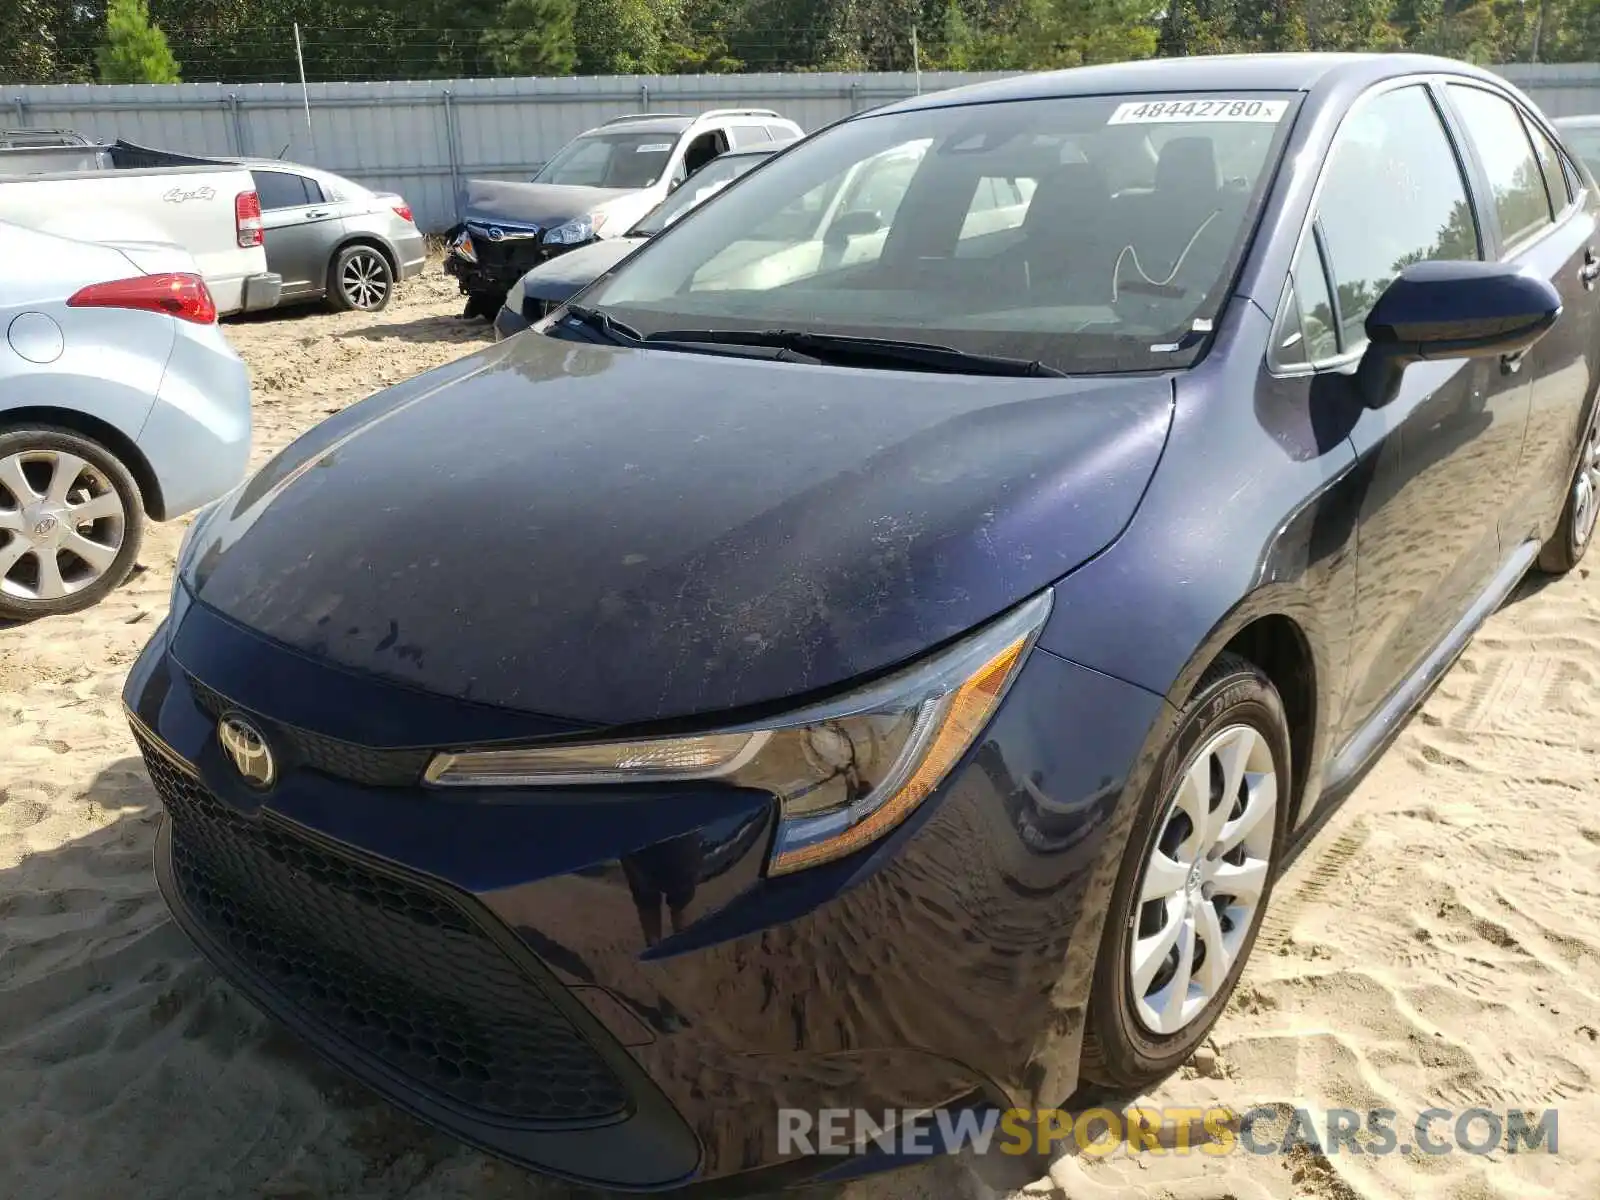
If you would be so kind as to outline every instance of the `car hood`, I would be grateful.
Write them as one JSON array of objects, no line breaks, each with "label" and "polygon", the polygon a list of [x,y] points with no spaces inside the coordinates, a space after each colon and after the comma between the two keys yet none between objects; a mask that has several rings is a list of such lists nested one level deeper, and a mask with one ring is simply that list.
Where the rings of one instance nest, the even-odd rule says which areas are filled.
[{"label": "car hood", "polygon": [[621,237],[593,242],[546,261],[526,274],[522,281],[525,296],[548,302],[563,302],[615,265],[648,239],[640,237]]},{"label": "car hood", "polygon": [[1163,448],[1174,398],[1170,377],[1008,379],[849,369],[667,351],[611,348],[535,336],[517,338],[368,398],[309,432],[217,507],[197,531],[182,568],[198,600],[240,624],[316,659],[446,696],[600,726],[652,722],[786,700],[909,660],[1040,590],[1107,546],[1129,522]]},{"label": "car hood", "polygon": [[603,209],[626,193],[609,189],[471,179],[465,185],[464,221],[480,224],[491,224],[497,221],[548,228]]}]

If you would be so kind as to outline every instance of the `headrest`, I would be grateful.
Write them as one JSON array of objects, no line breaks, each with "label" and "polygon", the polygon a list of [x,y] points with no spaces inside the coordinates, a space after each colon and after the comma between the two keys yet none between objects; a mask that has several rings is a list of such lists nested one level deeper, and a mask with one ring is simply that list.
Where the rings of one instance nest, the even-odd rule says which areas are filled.
[{"label": "headrest", "polygon": [[1110,195],[1108,183],[1098,167],[1088,162],[1065,163],[1038,182],[1024,221],[1024,227],[1055,226],[1075,220],[1097,219],[1107,211]]},{"label": "headrest", "polygon": [[1155,177],[1155,190],[1157,194],[1178,193],[1204,198],[1214,194],[1221,187],[1214,145],[1211,139],[1206,137],[1179,137],[1165,143],[1160,150]]}]

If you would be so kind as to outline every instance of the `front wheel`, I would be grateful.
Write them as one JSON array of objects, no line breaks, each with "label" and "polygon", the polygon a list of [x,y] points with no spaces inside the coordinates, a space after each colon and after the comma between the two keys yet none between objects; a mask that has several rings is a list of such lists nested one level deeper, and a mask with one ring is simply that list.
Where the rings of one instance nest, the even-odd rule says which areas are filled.
[{"label": "front wheel", "polygon": [[125,466],[104,447],[72,432],[36,427],[0,434],[0,619],[23,620],[74,612],[94,605],[120,583],[133,567],[142,537],[142,503],[137,487]]},{"label": "front wheel", "polygon": [[338,254],[330,266],[328,293],[330,301],[336,309],[344,311],[354,310],[376,312],[386,307],[393,291],[393,273],[386,257],[375,248],[363,245],[347,247]]},{"label": "front wheel", "polygon": [[466,319],[475,319],[493,322],[504,304],[507,293],[487,291],[470,291],[462,316]]},{"label": "front wheel", "polygon": [[1542,547],[1538,561],[1539,568],[1548,574],[1561,575],[1573,569],[1583,557],[1593,539],[1600,513],[1600,403],[1597,404],[1581,447],[1578,463],[1569,486],[1558,525],[1548,542]]},{"label": "front wheel", "polygon": [[1092,990],[1080,1070],[1085,1082],[1117,1094],[1142,1093],[1187,1060],[1212,1028],[1237,984],[1260,927],[1279,862],[1289,801],[1290,745],[1283,705],[1270,680],[1250,662],[1225,654],[1207,672],[1185,710],[1140,803],[1109,911]]}]

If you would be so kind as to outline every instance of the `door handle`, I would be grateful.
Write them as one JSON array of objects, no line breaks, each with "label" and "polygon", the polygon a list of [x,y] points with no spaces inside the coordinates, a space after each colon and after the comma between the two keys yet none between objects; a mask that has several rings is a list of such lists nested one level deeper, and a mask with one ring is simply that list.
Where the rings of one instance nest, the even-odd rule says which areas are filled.
[{"label": "door handle", "polygon": [[319,209],[317,210],[309,211],[306,215],[308,219],[318,219],[327,217],[330,213],[326,210]]},{"label": "door handle", "polygon": [[1584,265],[1580,268],[1579,277],[1586,289],[1593,289],[1600,278],[1600,254],[1592,246],[1586,252]]}]

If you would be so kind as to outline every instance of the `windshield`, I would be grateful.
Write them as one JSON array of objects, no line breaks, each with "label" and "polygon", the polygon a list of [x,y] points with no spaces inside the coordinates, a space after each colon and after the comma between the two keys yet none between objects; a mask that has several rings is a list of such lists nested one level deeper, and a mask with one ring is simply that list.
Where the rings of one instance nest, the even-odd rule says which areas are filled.
[{"label": "windshield", "polygon": [[1592,175],[1600,179],[1600,126],[1590,127],[1568,128],[1562,130],[1563,138],[1572,152],[1581,159]]},{"label": "windshield", "polygon": [[719,156],[690,177],[664,201],[637,223],[629,233],[640,236],[654,236],[681,216],[763,161],[768,155],[743,154]]},{"label": "windshield", "polygon": [[1067,372],[1137,370],[1183,365],[1196,357],[1224,298],[1299,100],[1293,94],[1233,93],[1179,96],[1077,97],[928,109],[858,118],[792,149],[720,200],[711,219],[694,211],[635,255],[587,295],[585,303],[648,335],[666,330],[785,330],[915,340],[976,354],[1011,356]]},{"label": "windshield", "polygon": [[558,151],[533,178],[532,182],[562,185],[618,189],[637,189],[652,186],[665,170],[678,136],[669,132],[635,132],[583,134]]}]

